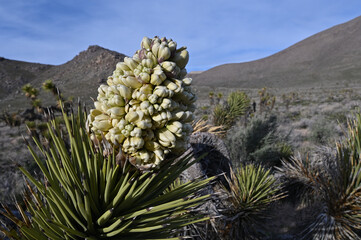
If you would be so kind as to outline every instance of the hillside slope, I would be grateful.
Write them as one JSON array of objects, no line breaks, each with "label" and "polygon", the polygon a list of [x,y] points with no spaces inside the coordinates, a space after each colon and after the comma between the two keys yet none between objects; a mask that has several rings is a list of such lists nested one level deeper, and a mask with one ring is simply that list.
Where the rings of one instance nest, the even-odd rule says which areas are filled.
[{"label": "hillside slope", "polygon": [[[20,90],[22,85],[28,82],[37,87],[40,87],[42,82],[48,79],[53,80],[66,97],[69,96],[79,97],[84,101],[89,101],[91,97],[95,98],[99,84],[106,81],[107,77],[111,75],[115,67],[116,63],[123,60],[126,55],[97,46],[91,46],[86,50],[81,52],[71,60],[61,65],[48,65],[20,62],[12,60],[3,59],[0,63],[0,75],[3,71],[7,82],[12,82],[11,86],[6,84],[1,76],[2,83],[1,87],[7,86],[7,90],[0,93],[0,109],[4,109],[4,106],[9,107],[15,106],[23,108],[22,103],[25,99]],[[42,97],[49,101],[50,96],[43,94]]]},{"label": "hillside slope", "polygon": [[361,80],[361,16],[348,22],[338,25],[314,35],[302,41],[297,43],[286,49],[268,57],[255,61],[243,63],[224,64],[213,68],[200,74],[194,75],[193,84],[200,86],[218,87],[222,82],[222,86],[245,88],[258,88],[266,86],[271,87],[308,87],[338,85],[352,83]]},{"label": "hillside slope", "polygon": [[21,86],[26,83],[31,82],[40,74],[47,70],[51,69],[54,66],[50,65],[24,62],[20,61],[10,60],[4,58],[0,58],[0,99],[4,98],[8,95],[19,90],[19,86]]}]

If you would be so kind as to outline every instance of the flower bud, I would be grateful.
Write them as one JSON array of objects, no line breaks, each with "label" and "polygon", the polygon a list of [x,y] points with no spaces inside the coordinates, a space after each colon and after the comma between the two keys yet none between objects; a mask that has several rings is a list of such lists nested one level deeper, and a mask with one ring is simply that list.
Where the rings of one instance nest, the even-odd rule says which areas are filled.
[{"label": "flower bud", "polygon": [[123,107],[113,107],[109,109],[108,108],[107,113],[111,115],[109,116],[112,118],[118,118],[124,115],[125,113],[125,108]]},{"label": "flower bud", "polygon": [[152,52],[147,52],[146,57],[152,61],[152,66],[156,66],[154,65],[158,64],[157,58],[156,58]]},{"label": "flower bud", "polygon": [[148,97],[149,102],[153,104],[157,102],[158,98],[158,96],[154,94],[150,94]]},{"label": "flower bud", "polygon": [[142,137],[142,130],[140,128],[136,127],[130,132],[130,136],[135,137]]},{"label": "flower bud", "polygon": [[180,137],[182,133],[183,129],[183,124],[178,121],[171,121],[173,122],[169,122],[166,127],[168,130],[177,136]]},{"label": "flower bud", "polygon": [[183,82],[186,86],[190,86],[192,82],[192,78],[185,78],[182,80]]},{"label": "flower bud", "polygon": [[176,50],[177,44],[175,41],[171,40],[168,42],[168,46],[171,52],[174,52]]},{"label": "flower bud", "polygon": [[160,85],[163,81],[161,75],[159,75],[155,73],[154,72],[151,76],[150,83],[157,86]]},{"label": "flower bud", "polygon": [[125,62],[118,62],[116,65],[116,69],[120,69],[124,71],[130,71],[131,70]]},{"label": "flower bud", "polygon": [[146,48],[144,49],[150,50],[151,41],[150,40],[148,37],[144,37],[142,40],[141,44],[141,48]]},{"label": "flower bud", "polygon": [[117,88],[117,89],[122,97],[125,99],[130,99],[132,94],[132,90],[126,86],[122,85],[118,85]]},{"label": "flower bud", "polygon": [[155,57],[158,58],[158,50],[160,46],[160,43],[156,42],[154,44],[153,42],[152,48],[152,52]]},{"label": "flower bud", "polygon": [[185,49],[181,50],[183,51],[177,52],[176,52],[171,60],[175,62],[180,69],[182,69],[187,65],[189,58],[189,54],[187,50]]},{"label": "flower bud", "polygon": [[167,47],[167,43],[163,42],[162,43],[159,48],[158,51],[158,62],[161,62],[165,60],[169,59],[170,55],[171,57],[171,52],[168,46]]},{"label": "flower bud", "polygon": [[101,111],[97,109],[91,109],[90,111],[90,115],[93,117],[95,117],[103,113],[101,112],[103,111]]},{"label": "flower bud", "polygon": [[142,82],[141,84],[134,76],[127,76],[123,81],[126,86],[134,89],[140,88],[142,86]]},{"label": "flower bud", "polygon": [[92,122],[92,126],[96,129],[104,132],[107,132],[112,126],[109,120],[104,120],[98,121],[100,120],[95,120]]},{"label": "flower bud", "polygon": [[172,72],[175,68],[176,67],[176,63],[169,61],[165,61],[161,63],[162,68],[166,71],[168,72]]},{"label": "flower bud", "polygon": [[139,117],[136,111],[134,111],[132,110],[128,112],[125,116],[125,120],[129,122],[133,122],[137,120],[138,120]]},{"label": "flower bud", "polygon": [[172,103],[170,99],[166,98],[164,98],[160,106],[164,109],[170,109],[172,105]]},{"label": "flower bud", "polygon": [[179,86],[170,80],[166,80],[163,82],[163,86],[164,85],[170,90],[174,91],[178,89],[179,87]]},{"label": "flower bud", "polygon": [[153,68],[154,64],[155,64],[152,59],[143,59],[142,61],[142,65],[148,68]]},{"label": "flower bud", "polygon": [[133,58],[125,57],[124,58],[124,62],[128,67],[130,70],[134,70],[138,65],[138,64]]},{"label": "flower bud", "polygon": [[157,150],[161,148],[161,145],[159,143],[152,141],[146,141],[144,147],[149,151],[153,151]]},{"label": "flower bud", "polygon": [[164,86],[156,86],[154,90],[153,89],[153,94],[158,96],[159,97],[166,97],[170,94],[169,93],[168,89]]}]

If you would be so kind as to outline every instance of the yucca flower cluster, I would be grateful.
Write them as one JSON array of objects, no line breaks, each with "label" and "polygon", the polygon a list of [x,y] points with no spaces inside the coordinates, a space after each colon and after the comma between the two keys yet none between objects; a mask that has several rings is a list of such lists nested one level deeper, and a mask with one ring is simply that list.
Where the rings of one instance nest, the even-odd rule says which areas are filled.
[{"label": "yucca flower cluster", "polygon": [[141,48],[131,57],[125,57],[123,62],[118,63],[114,72],[107,80],[107,85],[101,85],[98,89],[98,100],[94,102],[95,108],[91,110],[87,120],[94,137],[100,140],[104,138],[128,156],[133,164],[140,167],[150,168],[157,167],[165,158],[168,153],[180,153],[186,149],[188,138],[192,131],[190,122],[194,119],[193,112],[195,108],[194,104],[196,97],[190,86],[193,79],[185,77],[187,73],[185,67],[188,62],[189,54],[185,47],[177,48],[176,42],[170,39],[155,37],[151,39],[144,37],[141,43]]}]

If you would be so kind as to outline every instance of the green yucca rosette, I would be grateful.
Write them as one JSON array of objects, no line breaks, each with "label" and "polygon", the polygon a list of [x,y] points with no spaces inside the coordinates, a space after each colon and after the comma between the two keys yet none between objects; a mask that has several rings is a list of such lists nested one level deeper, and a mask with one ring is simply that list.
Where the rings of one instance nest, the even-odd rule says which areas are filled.
[{"label": "green yucca rosette", "polygon": [[156,167],[165,159],[165,155],[170,153],[179,154],[185,150],[189,136],[192,132],[192,127],[190,123],[194,118],[193,113],[195,108],[194,104],[196,97],[190,86],[193,79],[185,78],[187,72],[185,67],[188,62],[189,54],[185,47],[177,48],[177,43],[170,39],[156,37],[152,39],[144,37],[141,43],[141,48],[131,57],[125,57],[123,62],[117,63],[115,71],[107,80],[107,85],[101,85],[98,89],[98,100],[94,102],[95,108],[91,110],[88,119],[89,126],[93,133],[93,138],[100,140],[104,137],[117,148],[130,157],[132,163],[136,166],[148,169]]}]

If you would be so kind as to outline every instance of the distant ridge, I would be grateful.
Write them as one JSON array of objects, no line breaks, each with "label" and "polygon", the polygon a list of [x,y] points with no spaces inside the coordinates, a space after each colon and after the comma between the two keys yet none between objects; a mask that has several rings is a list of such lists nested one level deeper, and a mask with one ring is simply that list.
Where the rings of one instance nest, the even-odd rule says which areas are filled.
[{"label": "distant ridge", "polygon": [[70,96],[79,97],[87,102],[91,97],[96,98],[97,89],[101,82],[105,82],[108,76],[112,75],[115,68],[116,63],[123,60],[126,55],[103,48],[98,45],[89,46],[87,50],[81,52],[71,60],[61,65],[48,65],[35,63],[31,63],[5,59],[0,57],[0,109],[4,108],[3,104],[8,105],[12,102],[21,101],[25,100],[25,96],[21,96],[21,87],[26,83],[30,83],[38,88],[45,80],[50,79],[54,81],[59,88],[63,91],[65,96]]},{"label": "distant ridge", "polygon": [[357,17],[351,21],[338,25],[316,34],[308,38],[293,45],[286,49],[268,57],[258,60],[250,62],[226,64],[215,67],[200,74],[193,75],[193,83],[197,86],[203,86],[216,87],[220,85],[233,88],[260,88],[265,86],[278,88],[291,87],[306,87],[341,85],[343,84],[361,82],[361,17]]}]

